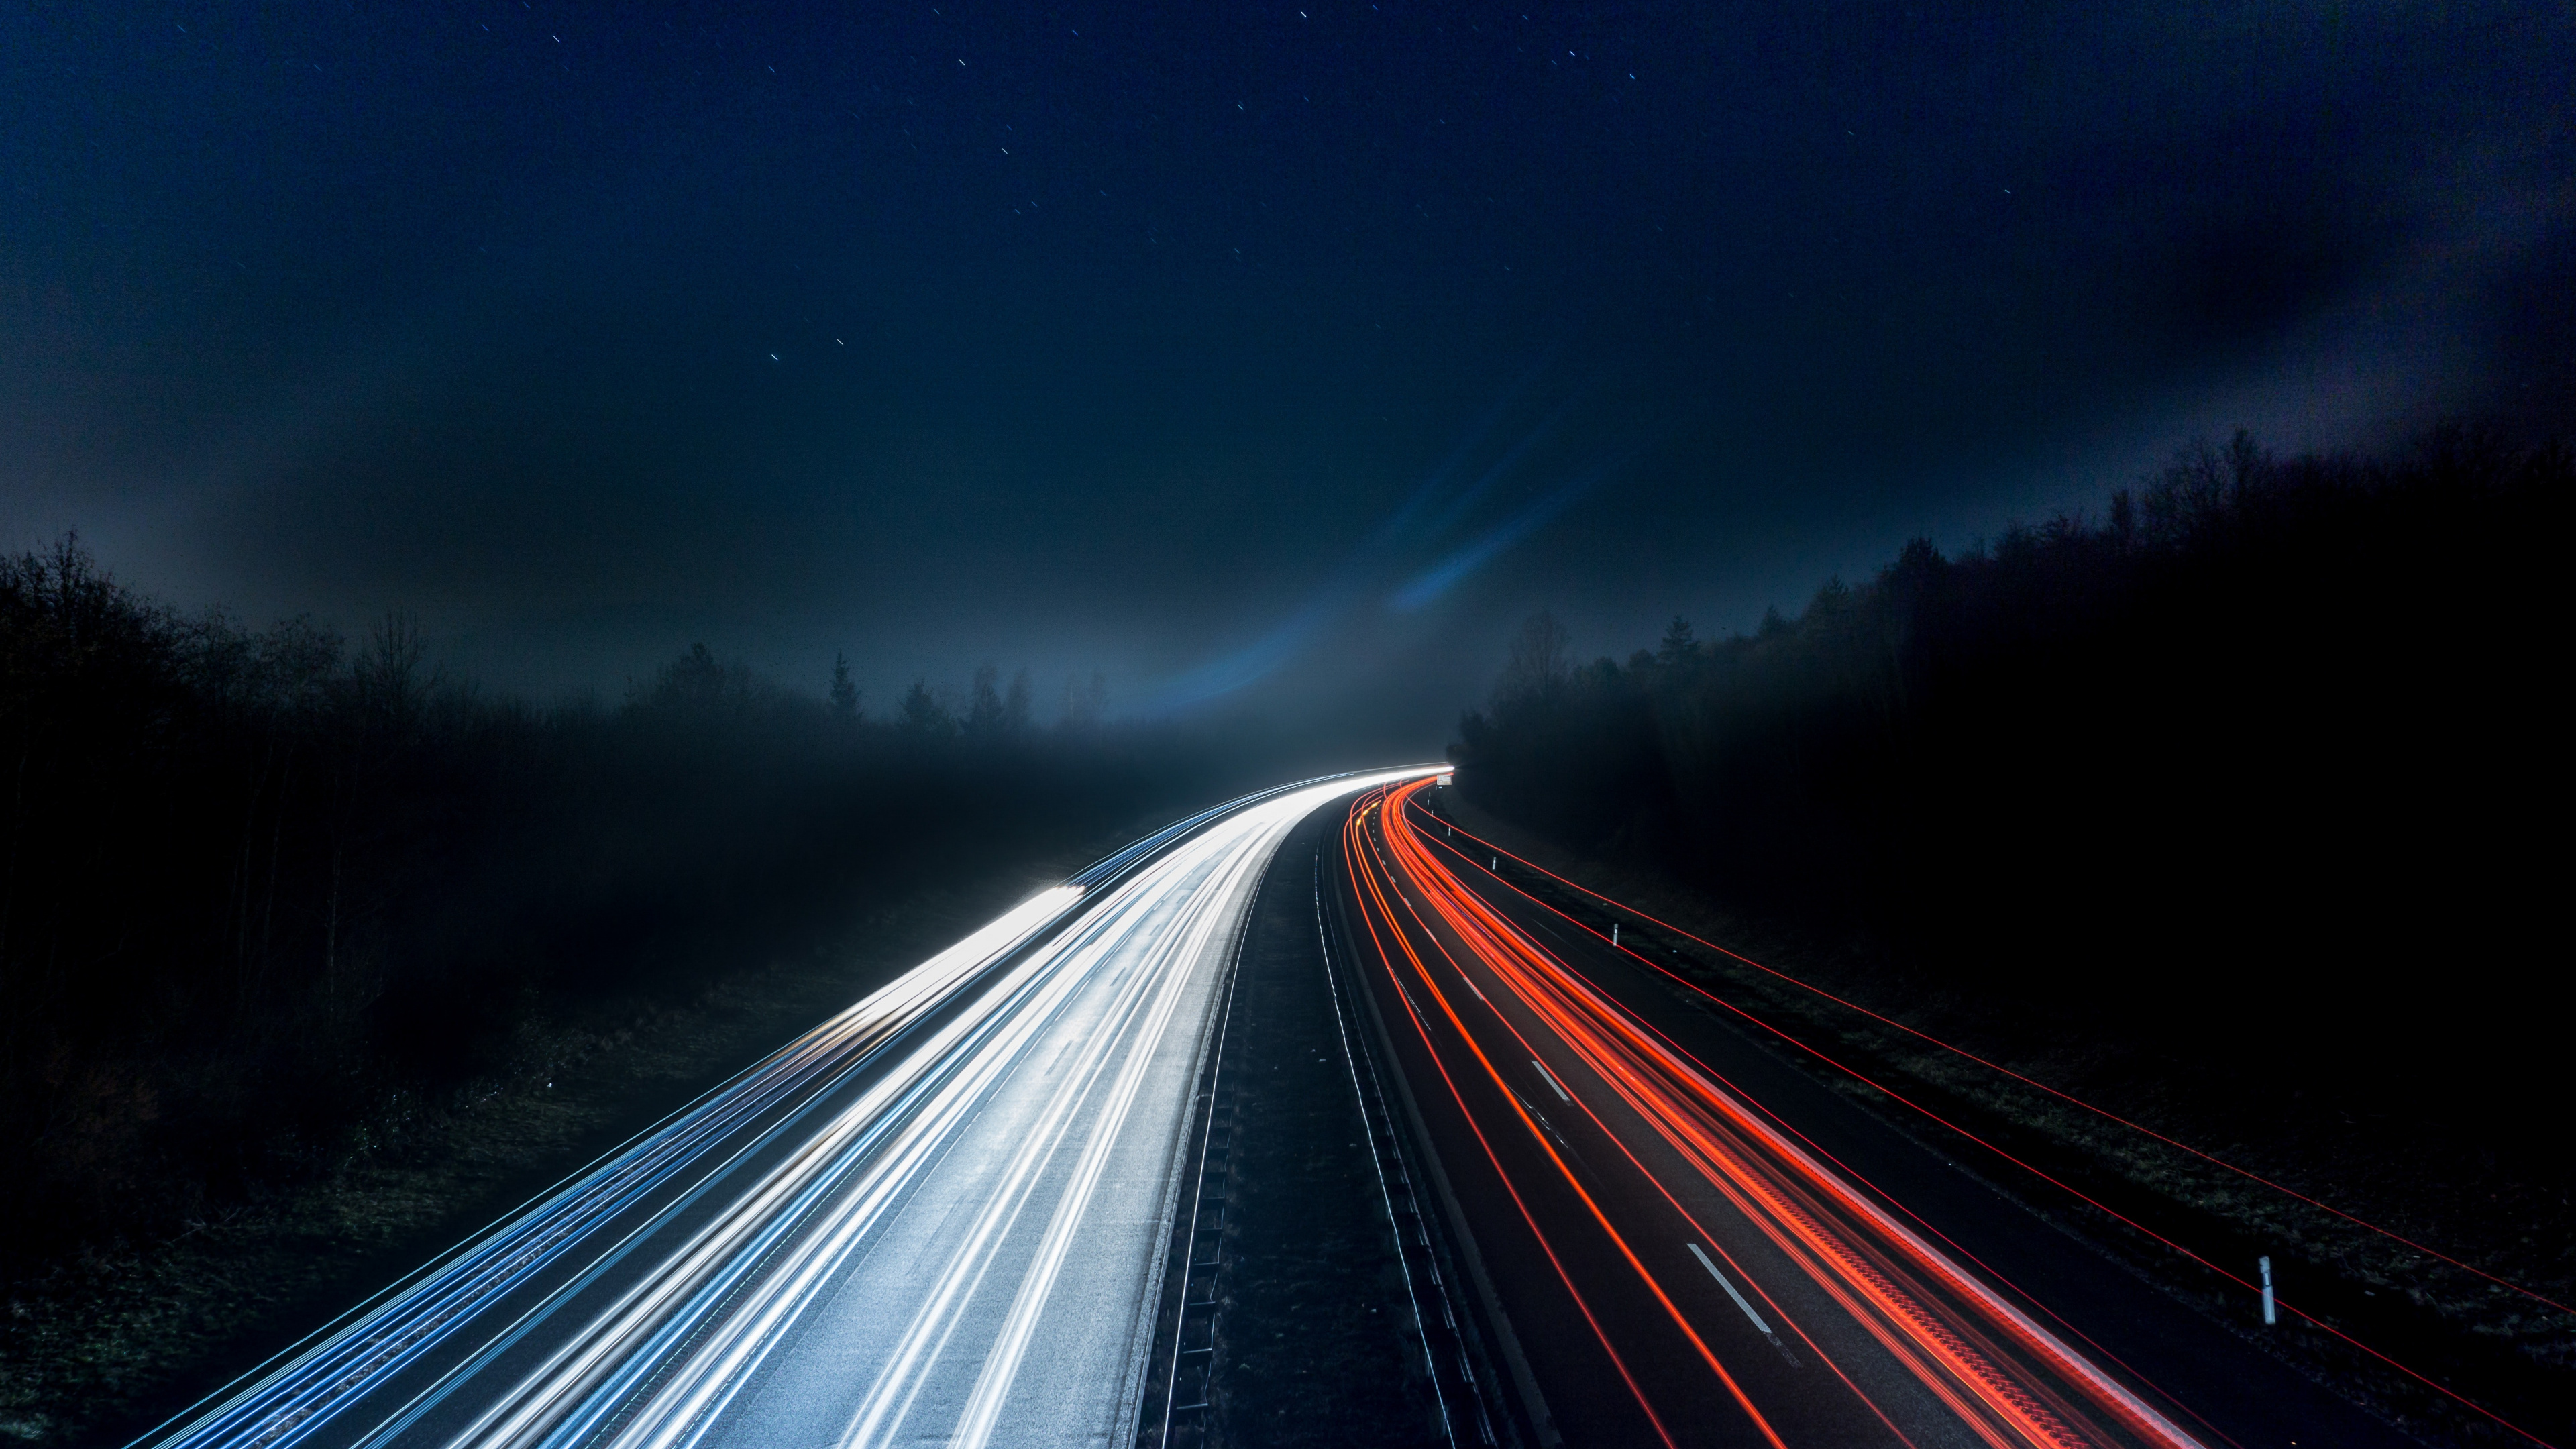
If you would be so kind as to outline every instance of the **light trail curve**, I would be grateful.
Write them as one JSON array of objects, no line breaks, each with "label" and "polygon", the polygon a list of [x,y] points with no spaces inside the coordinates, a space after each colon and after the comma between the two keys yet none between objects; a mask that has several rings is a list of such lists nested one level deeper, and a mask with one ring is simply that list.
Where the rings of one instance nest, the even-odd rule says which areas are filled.
[{"label": "light trail curve", "polygon": [[1586,1427],[1607,1442],[1959,1444],[2024,1449],[2114,1445],[2186,1449],[2210,1442],[2181,1405],[2050,1325],[2036,1299],[1913,1227],[1904,1208],[1829,1159],[1471,888],[1407,808],[1430,783],[1417,780],[1363,797],[1350,814],[1342,849],[1362,956],[1370,963],[1396,1050],[1492,1208],[1483,1235],[1529,1247],[1522,1301],[1562,1319],[1560,1364],[1598,1363],[1604,1370],[1567,1394],[1591,1401]]},{"label": "light trail curve", "polygon": [[1263,867],[1300,818],[1345,796],[1434,772],[1426,767],[1323,779],[1258,793],[1182,822],[1025,903],[837,1016],[145,1442],[160,1446],[627,1446],[632,1449],[749,1444],[1124,1442],[1133,1438],[1199,1058]]}]

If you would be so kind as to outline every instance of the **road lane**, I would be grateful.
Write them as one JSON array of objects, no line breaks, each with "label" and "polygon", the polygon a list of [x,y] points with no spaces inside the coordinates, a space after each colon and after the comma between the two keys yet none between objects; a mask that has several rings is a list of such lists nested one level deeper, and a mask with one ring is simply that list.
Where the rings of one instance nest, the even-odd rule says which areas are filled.
[{"label": "road lane", "polygon": [[1170,1230],[1176,1150],[1212,1004],[1263,866],[1293,824],[1319,806],[1420,770],[1338,778],[1260,794],[1190,820],[1037,897],[778,1053],[153,1442],[176,1445],[512,1445],[1105,1441],[1131,1437],[1161,1248]]},{"label": "road lane", "polygon": [[[2140,1342],[2130,1315],[2169,1336],[2181,1312],[2133,1282],[2106,1293],[2098,1260],[2059,1274],[2078,1253],[1996,1251],[1996,1217],[2009,1234],[2058,1236],[1892,1133],[1853,1133],[1851,1104],[1761,1078],[1758,1093],[1704,1057],[1708,1033],[1669,1032],[1675,1012],[1639,1011],[1594,978],[1599,965],[1540,934],[1476,890],[1478,871],[1407,821],[1403,787],[1357,807],[1344,839],[1354,954],[1366,962],[1395,1048],[1530,1357],[1556,1423],[1576,1443],[2250,1444],[2299,1442],[2296,1416],[2231,1413],[2228,1435],[2130,1369],[2102,1341]],[[2208,1327],[2184,1323],[2193,1352],[2161,1356],[2199,1366],[2174,1387],[2196,1399],[2215,1375],[2240,1375],[2334,1428],[2334,1443],[2395,1443],[2396,1438]],[[2051,1311],[2098,1312],[2108,1303],[2124,1321],[2084,1320],[2094,1339]],[[1959,1231],[1961,1206],[1978,1207],[1977,1233]],[[1932,1172],[1954,1179],[1942,1193],[1920,1191]],[[1774,1114],[1791,1100],[1799,1121]]]}]

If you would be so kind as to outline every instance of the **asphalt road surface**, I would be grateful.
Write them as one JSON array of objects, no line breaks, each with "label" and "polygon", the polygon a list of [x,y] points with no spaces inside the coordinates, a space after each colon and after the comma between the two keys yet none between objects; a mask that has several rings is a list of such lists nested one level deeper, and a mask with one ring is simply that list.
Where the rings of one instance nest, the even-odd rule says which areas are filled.
[{"label": "asphalt road surface", "polygon": [[1346,966],[1368,996],[1499,1332],[1512,1351],[1509,1422],[1542,1445],[2373,1446],[2411,1443],[1666,990],[1634,952],[1569,926],[1507,889],[1417,801],[1431,780],[1373,791],[1353,807],[1333,869]]},{"label": "asphalt road surface", "polygon": [[1280,840],[1303,818],[1356,792],[1427,773],[1421,769],[1320,780],[1248,797],[1168,830],[1026,903],[789,1046],[150,1440],[168,1446],[984,1444],[1133,1442],[1200,1060],[1255,889]]},{"label": "asphalt road surface", "polygon": [[1184,821],[1030,901],[860,1002],[152,1437],[161,1446],[1137,1444],[1292,1441],[1619,1445],[2398,1446],[2402,1438],[1667,989],[1641,957],[1518,896],[1418,803],[1438,772],[1426,767],[1282,786]]}]

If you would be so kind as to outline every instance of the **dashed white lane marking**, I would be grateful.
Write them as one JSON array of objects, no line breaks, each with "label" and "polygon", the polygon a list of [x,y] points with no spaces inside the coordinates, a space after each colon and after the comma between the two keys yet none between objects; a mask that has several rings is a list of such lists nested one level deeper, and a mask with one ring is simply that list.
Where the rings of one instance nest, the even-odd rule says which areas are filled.
[{"label": "dashed white lane marking", "polygon": [[1689,1251],[1716,1280],[1735,1304],[1765,1337],[1772,1337],[1772,1331],[1749,1303],[1697,1243],[1689,1243]]}]

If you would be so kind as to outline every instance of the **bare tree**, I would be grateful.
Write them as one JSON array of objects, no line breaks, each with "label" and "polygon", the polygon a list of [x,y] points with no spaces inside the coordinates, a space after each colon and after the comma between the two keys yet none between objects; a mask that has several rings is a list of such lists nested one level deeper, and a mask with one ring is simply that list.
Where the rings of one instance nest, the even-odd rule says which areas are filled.
[{"label": "bare tree", "polygon": [[382,618],[353,662],[352,675],[362,703],[385,727],[401,733],[414,724],[431,694],[442,681],[442,672],[428,665],[428,645],[415,616],[403,611],[392,611]]},{"label": "bare tree", "polygon": [[1104,673],[1094,672],[1086,683],[1078,675],[1068,674],[1064,687],[1061,726],[1068,729],[1086,729],[1098,724],[1105,710],[1107,687]]},{"label": "bare tree", "polygon": [[988,663],[978,667],[974,672],[969,705],[963,723],[964,732],[971,737],[986,739],[998,736],[1005,727],[1005,708],[996,685],[998,670],[996,665]]},{"label": "bare tree", "polygon": [[1022,735],[1030,728],[1033,708],[1032,689],[1028,668],[1022,667],[1015,672],[1003,702],[1002,718],[1005,729],[1014,736]]},{"label": "bare tree", "polygon": [[1562,687],[1572,676],[1574,657],[1571,635],[1548,611],[1542,610],[1526,619],[1511,643],[1506,665],[1496,689],[1497,700],[1544,696]]},{"label": "bare tree", "polygon": [[855,685],[846,655],[837,651],[827,697],[831,714],[853,725],[861,719],[860,692]]}]

